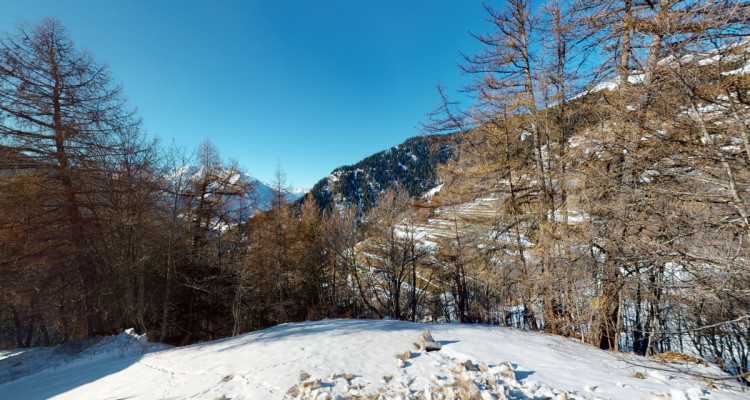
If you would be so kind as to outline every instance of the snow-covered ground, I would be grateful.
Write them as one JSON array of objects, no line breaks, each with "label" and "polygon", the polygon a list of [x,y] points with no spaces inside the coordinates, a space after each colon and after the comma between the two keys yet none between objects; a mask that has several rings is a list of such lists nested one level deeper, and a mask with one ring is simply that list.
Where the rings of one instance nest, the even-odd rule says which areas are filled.
[{"label": "snow-covered ground", "polygon": [[[607,352],[561,337],[492,326],[447,324],[417,324],[395,321],[349,320],[325,320],[317,322],[292,323],[227,339],[180,348],[166,348],[162,345],[146,343],[143,337],[126,332],[114,337],[86,339],[51,348],[0,351],[0,399],[185,399],[263,399],[306,398],[337,399],[376,398],[567,399],[747,399],[750,395],[729,381],[714,381],[712,386],[705,380],[674,371],[674,367],[686,368],[695,373],[721,374],[717,369],[694,364],[661,364],[640,357]],[[428,352],[415,347],[418,335],[427,328],[443,349]]]}]

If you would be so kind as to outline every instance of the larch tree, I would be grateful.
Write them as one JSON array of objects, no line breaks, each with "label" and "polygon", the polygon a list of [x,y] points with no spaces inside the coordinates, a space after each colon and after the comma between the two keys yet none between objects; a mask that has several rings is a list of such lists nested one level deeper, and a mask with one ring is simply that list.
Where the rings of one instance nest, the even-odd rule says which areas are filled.
[{"label": "larch tree", "polygon": [[80,295],[83,300],[82,314],[86,321],[86,331],[90,336],[103,332],[101,321],[102,308],[98,272],[92,259],[90,237],[87,229],[92,207],[97,206],[87,202],[83,195],[92,191],[91,182],[99,172],[94,155],[108,145],[108,137],[122,130],[137,129],[139,122],[126,105],[119,86],[113,83],[106,66],[96,62],[90,53],[76,49],[65,28],[55,18],[47,18],[34,25],[22,24],[16,34],[7,36],[0,41],[0,141],[30,158],[37,169],[47,175],[51,184],[45,190],[56,194],[59,204],[47,204],[60,210],[56,223],[69,246],[66,263],[80,284]]},{"label": "larch tree", "polygon": [[325,273],[327,280],[326,288],[329,299],[327,303],[329,307],[328,314],[332,319],[342,315],[350,314],[355,305],[356,296],[352,286],[347,283],[352,274],[356,273],[357,252],[355,247],[362,240],[358,212],[354,206],[344,206],[340,208],[334,208],[325,214],[323,237],[327,262]]}]

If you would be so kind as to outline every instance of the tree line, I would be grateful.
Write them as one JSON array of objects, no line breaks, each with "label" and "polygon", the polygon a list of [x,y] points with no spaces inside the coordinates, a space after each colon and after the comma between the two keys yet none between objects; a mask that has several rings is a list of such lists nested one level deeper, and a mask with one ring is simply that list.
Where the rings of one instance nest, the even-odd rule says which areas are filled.
[{"label": "tree line", "polygon": [[[407,307],[412,320],[421,317],[414,290],[409,308],[397,297],[403,282],[391,281],[391,293],[370,297],[374,267],[362,265],[359,243],[367,238],[405,253],[416,248],[415,240],[406,249],[396,232],[400,214],[409,203],[407,197],[389,192],[392,207],[385,208],[386,201],[365,219],[388,224],[365,222],[362,208],[342,204],[322,212],[313,199],[292,206],[286,197],[284,173],[278,170],[270,204],[259,204],[237,163],[224,161],[215,147],[207,140],[192,154],[175,146],[164,146],[144,133],[143,125],[106,68],[89,53],[76,48],[63,25],[52,17],[24,26],[0,40],[0,278],[0,346],[5,347],[45,346],[87,336],[113,334],[130,327],[154,340],[176,344],[186,344],[230,336],[287,322],[330,317],[379,317],[406,318]],[[415,268],[414,255],[390,253],[400,268]],[[382,265],[383,276],[395,276],[395,269]]]},{"label": "tree line", "polygon": [[[62,24],[52,17],[35,24],[24,24],[0,41],[0,277],[0,329],[3,347],[48,345],[83,336],[115,333],[128,326],[149,334],[152,340],[183,343],[214,338],[287,320],[301,314],[260,302],[256,307],[276,307],[275,316],[264,316],[240,328],[239,302],[243,301],[245,280],[256,279],[240,267],[251,256],[268,263],[275,258],[274,272],[284,278],[289,270],[280,260],[297,244],[288,239],[292,216],[281,212],[281,200],[274,204],[269,227],[276,236],[249,231],[244,222],[261,207],[252,200],[253,187],[244,180],[236,163],[223,162],[214,146],[206,141],[192,156],[177,148],[164,148],[147,136],[133,108],[126,103],[121,87],[113,82],[106,65],[97,62],[90,53],[76,48]],[[279,276],[263,276],[261,282],[276,281],[272,298],[282,302],[299,294],[281,292],[306,289],[307,281],[282,286]],[[270,240],[266,245],[248,246],[247,239]]]}]

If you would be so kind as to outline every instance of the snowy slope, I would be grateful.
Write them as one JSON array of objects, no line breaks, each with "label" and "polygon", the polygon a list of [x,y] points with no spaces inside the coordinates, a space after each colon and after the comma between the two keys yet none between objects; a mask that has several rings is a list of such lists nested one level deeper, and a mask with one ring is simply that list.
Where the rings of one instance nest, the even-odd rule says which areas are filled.
[{"label": "snowy slope", "polygon": [[[457,398],[461,389],[479,399],[501,398],[518,399],[548,398],[655,399],[742,399],[750,396],[722,383],[709,389],[706,381],[668,370],[677,364],[662,365],[636,356],[606,352],[561,337],[490,326],[446,324],[416,324],[394,321],[346,320],[326,320],[315,322],[286,324],[224,340],[159,351],[164,346],[145,343],[143,338],[128,332],[82,345],[22,351],[0,351],[0,372],[16,368],[16,376],[0,375],[0,398],[17,399],[181,399],[186,398],[213,399],[354,398],[369,395],[373,398]],[[442,346],[442,350],[429,352],[414,349],[418,334],[428,328]],[[718,374],[716,369],[689,363],[691,371]],[[479,367],[482,371],[456,369],[456,364],[470,360],[469,369]],[[394,356],[412,350],[411,356],[403,363]],[[644,379],[635,378],[640,372]]]}]

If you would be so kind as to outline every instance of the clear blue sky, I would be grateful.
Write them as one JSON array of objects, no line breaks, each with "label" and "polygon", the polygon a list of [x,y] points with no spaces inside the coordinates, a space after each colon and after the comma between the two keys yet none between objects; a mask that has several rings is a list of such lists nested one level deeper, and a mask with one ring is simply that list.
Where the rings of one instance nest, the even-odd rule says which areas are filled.
[{"label": "clear blue sky", "polygon": [[309,188],[336,167],[352,163],[418,134],[417,125],[439,103],[435,87],[438,79],[451,91],[468,82],[457,67],[461,51],[470,53],[480,48],[467,32],[485,32],[488,28],[481,2],[473,0],[385,0],[377,1],[351,0],[183,1],[27,0],[0,0],[0,31],[12,32],[19,21],[34,22],[46,16],[56,16],[68,29],[77,47],[89,49],[99,61],[108,63],[115,80],[122,83],[130,103],[138,108],[146,130],[168,144],[172,139],[191,150],[207,137],[217,146],[224,159],[235,159],[254,176],[269,182],[278,163],[285,171],[290,185]]}]

